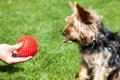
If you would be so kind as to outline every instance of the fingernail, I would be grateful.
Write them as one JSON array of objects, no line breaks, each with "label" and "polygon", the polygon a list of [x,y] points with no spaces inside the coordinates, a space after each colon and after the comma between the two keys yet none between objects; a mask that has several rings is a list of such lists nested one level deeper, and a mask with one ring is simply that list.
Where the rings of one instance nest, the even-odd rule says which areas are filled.
[{"label": "fingernail", "polygon": [[28,56],[28,58],[32,58],[34,56]]},{"label": "fingernail", "polygon": [[23,43],[21,42],[17,44],[20,46],[22,46]]}]

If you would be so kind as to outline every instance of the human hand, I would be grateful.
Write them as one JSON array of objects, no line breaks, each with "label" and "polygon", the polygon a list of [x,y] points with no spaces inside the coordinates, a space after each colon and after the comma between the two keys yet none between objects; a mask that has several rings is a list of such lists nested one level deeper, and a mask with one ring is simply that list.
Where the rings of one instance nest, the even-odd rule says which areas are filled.
[{"label": "human hand", "polygon": [[0,60],[8,64],[13,64],[21,62],[25,62],[33,58],[32,57],[32,56],[27,57],[23,58],[19,57],[14,57],[13,54],[17,54],[16,50],[20,48],[22,45],[22,43],[19,43],[15,45],[1,44],[0,45]]}]

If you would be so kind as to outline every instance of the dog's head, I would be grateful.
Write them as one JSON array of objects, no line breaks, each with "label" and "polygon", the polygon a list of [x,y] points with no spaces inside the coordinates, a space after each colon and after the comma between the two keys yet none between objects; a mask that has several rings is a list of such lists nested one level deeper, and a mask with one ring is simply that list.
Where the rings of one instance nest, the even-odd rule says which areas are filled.
[{"label": "dog's head", "polygon": [[64,42],[78,42],[76,43],[80,44],[84,46],[87,45],[93,41],[99,32],[99,27],[100,29],[99,23],[100,25],[101,21],[99,17],[94,11],[87,9],[82,8],[82,7],[77,4],[73,4],[70,2],[69,4],[73,12],[73,14],[69,16],[66,17],[65,20],[67,23],[66,27],[65,27],[63,32],[62,35],[68,38],[68,40],[64,40]]}]

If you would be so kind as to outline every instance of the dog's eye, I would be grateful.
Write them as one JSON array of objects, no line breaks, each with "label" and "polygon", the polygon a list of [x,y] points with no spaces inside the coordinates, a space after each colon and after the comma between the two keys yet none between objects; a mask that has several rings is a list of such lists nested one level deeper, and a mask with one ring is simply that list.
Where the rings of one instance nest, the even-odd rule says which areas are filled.
[{"label": "dog's eye", "polygon": [[72,27],[73,27],[73,24],[70,23],[69,26]]},{"label": "dog's eye", "polygon": [[71,22],[70,27],[74,27],[74,23],[73,25]]},{"label": "dog's eye", "polygon": [[73,27],[74,27],[74,25],[70,26]]}]

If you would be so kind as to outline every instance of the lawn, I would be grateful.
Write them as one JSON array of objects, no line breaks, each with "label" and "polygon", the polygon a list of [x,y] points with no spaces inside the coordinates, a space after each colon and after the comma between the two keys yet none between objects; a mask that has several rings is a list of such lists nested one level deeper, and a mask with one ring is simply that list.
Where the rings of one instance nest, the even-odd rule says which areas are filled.
[{"label": "lawn", "polygon": [[[66,24],[64,20],[66,16],[70,15],[72,12],[68,5],[69,0],[0,0],[0,43],[15,44],[19,37],[25,35],[29,35],[34,36],[38,42],[39,46],[39,49],[37,53],[33,59],[28,62],[16,64],[14,65],[8,65],[2,62],[0,62],[0,80],[76,80],[75,76],[79,71],[80,61],[80,57],[81,59],[78,49],[78,45],[71,43],[66,44],[62,42],[65,38],[61,35],[63,29]],[[94,9],[100,15],[102,19],[105,24],[110,30],[120,32],[120,21],[119,23],[120,17],[120,6],[119,8],[120,3],[119,0],[70,0],[73,2],[78,2],[80,5],[85,7]]]}]

